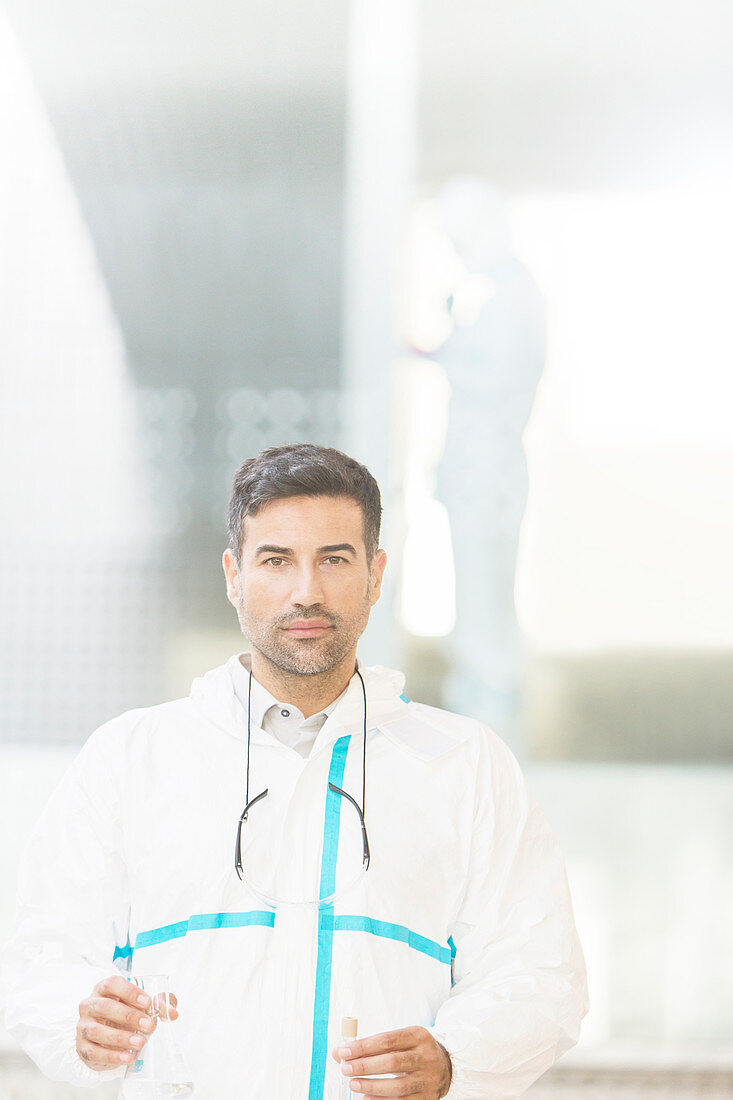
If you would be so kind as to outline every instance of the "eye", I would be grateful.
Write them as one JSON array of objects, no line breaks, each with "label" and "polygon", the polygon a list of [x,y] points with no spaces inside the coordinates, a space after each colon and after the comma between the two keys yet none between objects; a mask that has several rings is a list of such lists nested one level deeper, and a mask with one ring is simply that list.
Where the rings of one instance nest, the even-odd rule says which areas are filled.
[{"label": "eye", "polygon": [[265,559],[265,564],[277,563],[281,563],[284,559],[276,557],[272,557],[272,558]]},{"label": "eye", "polygon": [[331,562],[343,562],[347,560],[342,557],[335,555],[327,557],[326,561]]}]

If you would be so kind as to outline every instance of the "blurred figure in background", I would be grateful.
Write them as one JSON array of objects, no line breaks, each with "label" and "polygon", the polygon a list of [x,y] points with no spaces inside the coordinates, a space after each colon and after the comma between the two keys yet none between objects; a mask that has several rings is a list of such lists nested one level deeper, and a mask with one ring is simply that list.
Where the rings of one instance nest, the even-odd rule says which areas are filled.
[{"label": "blurred figure in background", "polygon": [[446,309],[452,322],[446,339],[432,355],[445,370],[451,389],[445,451],[437,474],[437,496],[445,503],[450,517],[456,580],[456,626],[446,641],[449,670],[444,686],[444,706],[466,712],[492,725],[517,751],[522,749],[518,718],[521,703],[522,649],[514,602],[514,584],[520,526],[527,498],[528,480],[522,438],[545,361],[546,328],[543,296],[530,274],[513,253],[503,199],[497,190],[478,178],[455,177],[444,186],[435,200],[436,226],[450,242],[456,257]]}]

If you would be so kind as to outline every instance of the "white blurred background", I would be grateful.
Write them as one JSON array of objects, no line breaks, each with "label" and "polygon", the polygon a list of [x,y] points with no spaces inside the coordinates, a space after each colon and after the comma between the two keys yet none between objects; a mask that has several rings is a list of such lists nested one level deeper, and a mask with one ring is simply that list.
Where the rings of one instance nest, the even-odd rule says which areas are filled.
[{"label": "white blurred background", "polygon": [[[341,447],[368,465],[382,485],[388,584],[363,641],[363,660],[405,669],[409,696],[482,718],[511,744],[564,847],[589,972],[591,1007],[580,1044],[532,1090],[532,1096],[725,1096],[733,1091],[733,869],[729,855],[733,838],[733,330],[729,321],[733,296],[733,9],[718,0],[555,0],[384,0],[312,3],[7,0],[0,7],[0,465],[3,646],[0,697],[3,882],[0,941],[10,933],[17,856],[50,791],[89,732],[120,711],[188,693],[191,679],[245,647],[219,574],[231,477],[241,461],[268,445],[307,440]],[[39,1076],[8,1037],[0,1038],[0,1093],[14,1097],[71,1097]]]}]

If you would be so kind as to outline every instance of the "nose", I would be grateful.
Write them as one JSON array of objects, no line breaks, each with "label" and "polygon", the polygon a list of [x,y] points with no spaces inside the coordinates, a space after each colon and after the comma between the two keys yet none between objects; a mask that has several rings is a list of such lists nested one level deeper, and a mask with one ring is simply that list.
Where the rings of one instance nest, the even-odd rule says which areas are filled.
[{"label": "nose", "polygon": [[291,594],[291,603],[306,607],[324,603],[324,594],[322,578],[317,569],[310,566],[304,565],[295,572]]}]

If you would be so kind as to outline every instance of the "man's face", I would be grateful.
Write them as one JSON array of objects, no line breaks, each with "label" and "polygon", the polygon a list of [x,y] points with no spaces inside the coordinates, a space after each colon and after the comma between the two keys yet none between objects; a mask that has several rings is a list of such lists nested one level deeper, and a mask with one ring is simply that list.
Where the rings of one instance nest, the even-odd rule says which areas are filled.
[{"label": "man's face", "polygon": [[363,516],[359,503],[348,497],[302,496],[271,502],[260,509],[256,516],[246,518],[241,569],[238,573],[231,551],[225,551],[223,562],[228,584],[228,597],[237,610],[240,626],[252,645],[281,670],[291,673],[310,675],[330,671],[353,651],[367,624],[370,611],[379,598],[386,557],[384,550],[378,550],[369,569],[363,537]]}]

